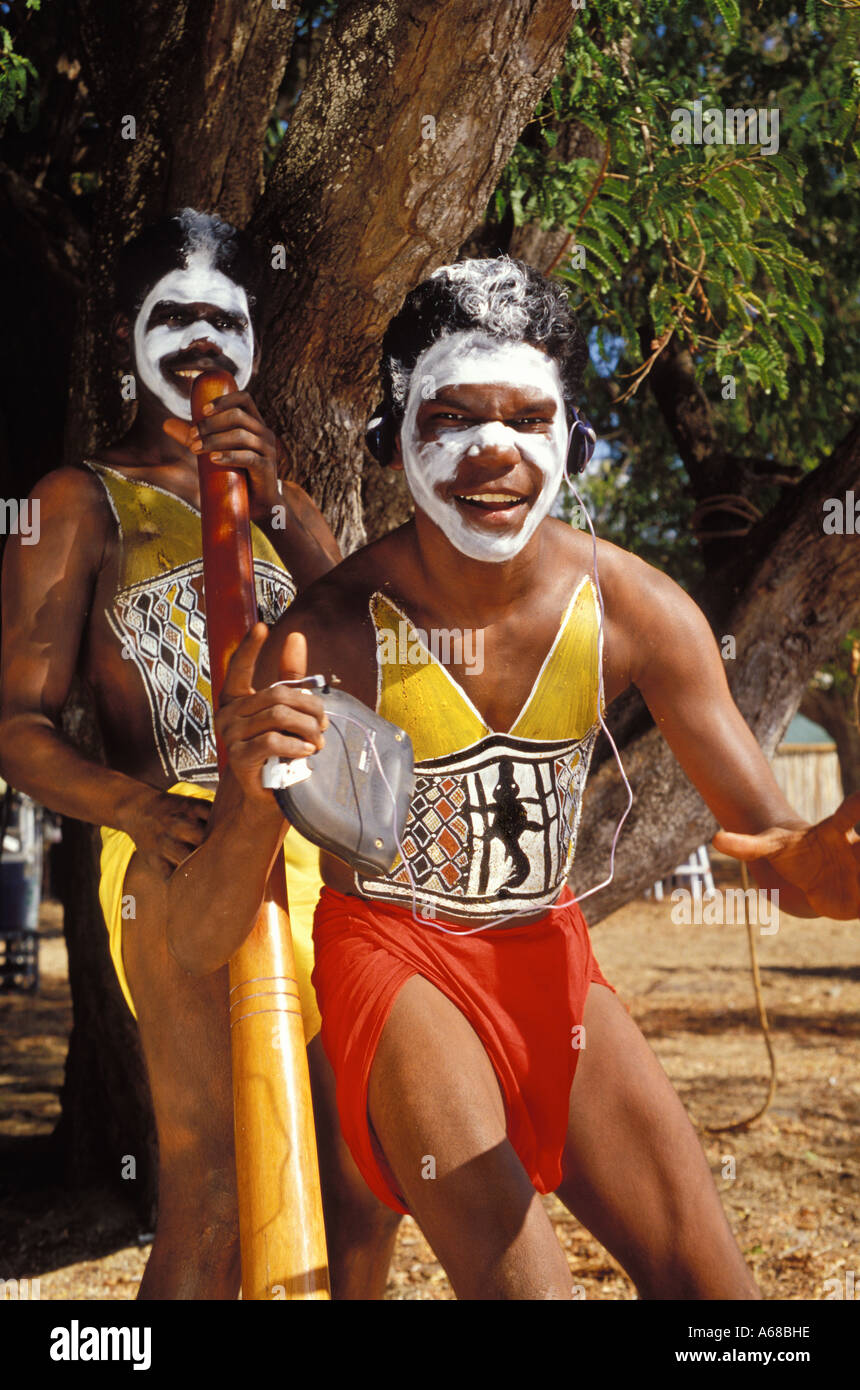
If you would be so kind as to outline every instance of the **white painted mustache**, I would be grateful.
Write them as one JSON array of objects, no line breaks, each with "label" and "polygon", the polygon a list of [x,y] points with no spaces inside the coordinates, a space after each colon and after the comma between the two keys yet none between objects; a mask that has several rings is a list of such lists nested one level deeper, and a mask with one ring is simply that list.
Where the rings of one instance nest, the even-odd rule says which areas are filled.
[{"label": "white painted mustache", "polygon": [[217,330],[204,319],[182,330],[158,328],[147,332],[147,341],[153,345],[152,352],[160,364],[166,357],[186,351],[196,342],[204,340],[216,348],[221,355],[230,359],[235,371],[241,374],[250,369],[251,363],[250,343],[247,335]]}]

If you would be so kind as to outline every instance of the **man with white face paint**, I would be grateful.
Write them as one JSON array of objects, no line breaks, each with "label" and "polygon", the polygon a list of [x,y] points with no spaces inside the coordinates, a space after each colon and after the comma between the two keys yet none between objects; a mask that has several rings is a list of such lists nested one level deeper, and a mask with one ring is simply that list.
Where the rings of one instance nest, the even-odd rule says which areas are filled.
[{"label": "man with white face paint", "polygon": [[[538,1194],[552,1191],[613,1252],[646,1298],[745,1299],[759,1296],[726,1220],[699,1141],[661,1067],[596,963],[582,913],[567,887],[588,768],[604,705],[635,682],[681,763],[723,825],[750,835],[722,834],[721,847],[751,858],[760,887],[779,887],[783,905],[797,915],[858,915],[856,798],[821,826],[810,828],[788,806],[728,690],[721,657],[703,614],[671,580],[612,544],[596,543],[606,622],[601,617],[591,538],[548,515],[562,477],[587,350],[563,289],[505,257],[446,265],[410,294],[383,341],[383,402],[367,434],[379,462],[404,468],[415,502],[415,519],[340,564],[308,590],[273,629],[254,628],[233,658],[218,722],[229,756],[207,841],[174,872],[168,886],[168,937],[179,959],[196,974],[219,968],[249,931],[286,824],[260,773],[270,755],[308,760],[329,734],[322,702],[274,681],[319,672],[411,735],[416,781],[398,858],[389,871],[369,878],[328,853],[321,857],[324,887],[314,920],[315,982],[345,1139],[368,1185],[393,1211],[413,1213],[462,1298],[570,1298],[572,1275]],[[484,666],[472,674],[457,657],[405,660],[395,634],[467,630],[483,635]],[[241,864],[242,908],[212,931],[200,923],[197,903],[227,892]],[[837,865],[833,897],[819,897],[825,864]],[[568,471],[578,467],[575,428]]]},{"label": "man with white face paint", "polygon": [[[403,464],[414,501],[445,533],[454,546],[472,559],[497,563],[510,559],[522,550],[551,509],[563,476],[568,432],[562,384],[556,362],[528,343],[501,343],[477,332],[460,332],[435,342],[421,357],[412,375],[400,437]],[[528,434],[502,422],[469,425],[455,416],[450,427],[437,429],[429,440],[422,440],[417,421],[427,383],[432,383],[434,393],[463,384],[490,386],[507,381],[532,388],[554,407],[548,431]],[[451,494],[449,485],[458,476],[463,460],[491,449],[514,449],[541,474],[540,490],[531,502],[502,494],[464,497]]]},{"label": "man with white face paint", "polygon": [[[76,467],[53,472],[39,484],[43,539],[36,562],[15,542],[5,552],[1,747],[4,774],[48,807],[103,827],[100,893],[116,972],[128,1006],[138,1019],[159,1132],[159,1225],[139,1295],[148,1298],[236,1298],[239,1276],[226,971],[207,980],[191,980],[169,953],[165,935],[165,879],[203,839],[217,780],[204,610],[197,454],[205,447],[217,462],[248,470],[258,611],[273,624],[303,588],[337,562],[338,549],[327,523],[302,489],[278,478],[283,446],[261,418],[249,389],[257,363],[253,316],[257,261],[239,231],[216,217],[188,209],[145,230],[121,254],[114,328],[122,372],[136,379],[137,414],[127,434]],[[284,847],[298,975],[314,1095],[334,1297],[374,1297],[384,1286],[397,1219],[370,1194],[353,1167],[338,1129],[332,1072],[322,1052],[312,970],[311,919],[320,887],[318,851],[295,834]],[[69,745],[58,728],[61,710],[76,669],[93,693],[108,766],[95,764]],[[192,380],[207,367],[228,369],[240,389],[218,401],[198,428],[190,423]]]},{"label": "man with white face paint", "polygon": [[[231,371],[241,392],[247,387],[253,370],[254,337],[246,289],[215,268],[209,248],[204,243],[189,251],[185,265],[162,276],[152,288],[135,315],[133,338],[135,359],[141,381],[172,415],[191,421],[190,394],[192,382],[200,370],[200,352],[192,352],[202,339],[216,348],[226,368]],[[200,304],[216,308],[217,314],[196,318]]]}]

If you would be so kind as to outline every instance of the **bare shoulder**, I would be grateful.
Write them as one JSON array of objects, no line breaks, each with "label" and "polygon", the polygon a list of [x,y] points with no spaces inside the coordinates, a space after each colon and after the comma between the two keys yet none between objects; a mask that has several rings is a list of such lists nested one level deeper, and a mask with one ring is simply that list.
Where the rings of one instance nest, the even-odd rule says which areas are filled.
[{"label": "bare shoulder", "polygon": [[30,495],[32,499],[38,499],[42,509],[61,511],[94,520],[101,516],[110,517],[110,510],[104,489],[90,469],[82,466],[63,466],[48,473],[37,482]]},{"label": "bare shoulder", "polygon": [[62,467],[52,471],[39,480],[29,495],[34,526],[38,526],[39,540],[50,538],[50,544],[38,546],[41,565],[47,554],[57,558],[72,549],[78,562],[98,562],[113,531],[114,524],[109,504],[102,486],[90,470],[81,467]]},{"label": "bare shoulder", "polygon": [[292,481],[282,481],[281,485],[283,500],[288,504],[293,516],[312,543],[325,558],[325,567],[315,566],[312,574],[325,571],[340,560],[340,551],[333,533],[321,510],[304,489],[298,484]]},{"label": "bare shoulder", "polygon": [[674,680],[689,667],[700,671],[710,667],[717,656],[716,643],[707,618],[697,603],[677,582],[657,568],[616,546],[609,546],[605,566],[599,549],[599,563],[609,578],[604,589],[607,620],[619,638],[619,644],[627,655],[629,679],[645,694],[655,681]]},{"label": "bare shoulder", "polygon": [[397,544],[394,533],[355,552],[308,586],[280,619],[272,635],[273,640],[264,651],[259,670],[260,677],[269,680],[277,679],[276,671],[288,634],[300,631],[306,638],[308,649],[308,669],[322,672],[369,704],[375,687],[375,636],[370,611],[370,599],[374,591],[388,586],[388,576],[396,566]]},{"label": "bare shoulder", "polygon": [[[631,617],[640,623],[650,616],[657,618],[662,614],[701,613],[696,604],[676,581],[651,564],[614,543],[598,537],[596,541],[597,576],[604,598],[607,615],[620,621]],[[593,569],[595,548],[590,532],[577,530],[565,524],[565,552],[569,564],[591,573]]]},{"label": "bare shoulder", "polygon": [[[665,665],[669,656],[676,660],[680,651],[700,651],[703,643],[712,644],[713,640],[708,622],[698,605],[675,580],[634,554],[609,541],[598,538],[596,542],[597,575],[604,604],[606,626],[605,669],[608,690],[613,698],[631,683],[641,685],[654,665]],[[595,546],[589,532],[566,527],[569,535],[562,540],[568,563],[575,571],[593,572]]]},{"label": "bare shoulder", "polygon": [[304,517],[308,517],[312,515],[321,515],[319,509],[310,496],[297,482],[282,479],[281,486],[284,497],[289,501],[298,515]]},{"label": "bare shoulder", "polygon": [[300,485],[292,481],[281,481],[281,487],[283,499],[288,503],[294,514],[303,524],[308,525],[323,517],[322,513],[310,496]]}]

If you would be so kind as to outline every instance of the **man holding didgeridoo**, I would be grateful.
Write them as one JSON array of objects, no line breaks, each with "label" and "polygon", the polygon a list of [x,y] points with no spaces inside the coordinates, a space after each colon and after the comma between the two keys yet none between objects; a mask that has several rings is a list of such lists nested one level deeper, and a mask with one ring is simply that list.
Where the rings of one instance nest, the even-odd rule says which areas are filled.
[{"label": "man holding didgeridoo", "polygon": [[[140,1027],[157,1123],[160,1161],[158,1227],[139,1297],[164,1299],[237,1297],[239,1273],[226,969],[207,979],[192,979],[173,959],[166,942],[166,879],[203,838],[217,782],[203,599],[197,453],[214,451],[213,462],[248,470],[258,612],[268,624],[277,621],[300,591],[338,562],[338,546],[321,514],[300,487],[277,480],[282,446],[261,418],[249,389],[260,360],[253,328],[257,261],[241,233],[216,217],[188,209],[141,232],[121,253],[114,333],[123,370],[134,374],[138,407],[129,432],[76,467],[51,472],[33,491],[40,504],[41,543],[37,551],[11,538],[4,560],[1,758],[4,777],[52,809],[103,827],[100,894],[119,982]],[[291,917],[314,1098],[334,1297],[381,1296],[398,1219],[368,1192],[339,1133],[330,1066],[322,1053],[311,972],[310,923],[320,885],[317,850],[294,834],[285,849]],[[60,732],[59,717],[76,671],[91,689],[108,764],[90,762]],[[191,426],[191,383],[207,367],[230,371],[240,390],[214,404],[199,427]]]}]

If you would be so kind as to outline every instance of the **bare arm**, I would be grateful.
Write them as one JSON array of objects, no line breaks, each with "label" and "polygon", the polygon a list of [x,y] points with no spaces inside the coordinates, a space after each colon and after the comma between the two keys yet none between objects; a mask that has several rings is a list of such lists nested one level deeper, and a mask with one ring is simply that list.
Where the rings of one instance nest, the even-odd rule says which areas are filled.
[{"label": "bare arm", "polygon": [[[3,638],[0,674],[0,768],[8,782],[51,809],[75,818],[124,830],[153,857],[173,861],[199,840],[209,807],[188,809],[183,798],[169,797],[143,783],[91,761],[72,746],[59,729],[59,717],[73,677],[99,571],[110,535],[111,519],[97,482],[81,470],[61,469],[42,480],[31,495],[39,504],[39,544],[26,547],[17,535],[9,538],[3,563]],[[164,803],[170,803],[167,841],[162,821]]]},{"label": "bare arm", "polygon": [[[303,489],[295,483],[285,481],[279,500],[284,509],[284,519],[289,522],[289,528],[279,529],[274,523],[276,515],[281,520],[280,513],[272,511],[269,522],[263,528],[269,539],[293,574],[301,591],[340,562],[341,556],[337,542],[323,514]],[[296,562],[297,552],[303,557],[299,566]]]},{"label": "bare arm", "polygon": [[[307,692],[283,687],[254,689],[255,664],[269,633],[263,624],[257,624],[241,643],[230,662],[215,723],[229,757],[229,766],[221,776],[206,839],[174,872],[168,883],[167,937],[169,948],[180,965],[191,974],[209,974],[227,962],[247,936],[263,901],[266,883],[289,826],[271,792],[261,785],[262,766],[269,757],[304,757],[322,747],[326,719],[320,700]],[[304,675],[307,664],[304,637],[288,637],[281,667],[292,675]],[[206,914],[200,912],[200,902],[207,902]]]},{"label": "bare arm", "polygon": [[[630,646],[630,677],[640,690],[663,736],[724,830],[755,833],[779,827],[797,832],[809,827],[786,800],[765,757],[732,698],[719,649],[702,611],[675,583],[649,567],[636,562],[637,572],[627,591],[626,629],[637,634]],[[779,889],[782,906],[797,916],[817,915],[804,893],[786,880],[765,857],[754,862],[752,871],[761,887]]]}]

